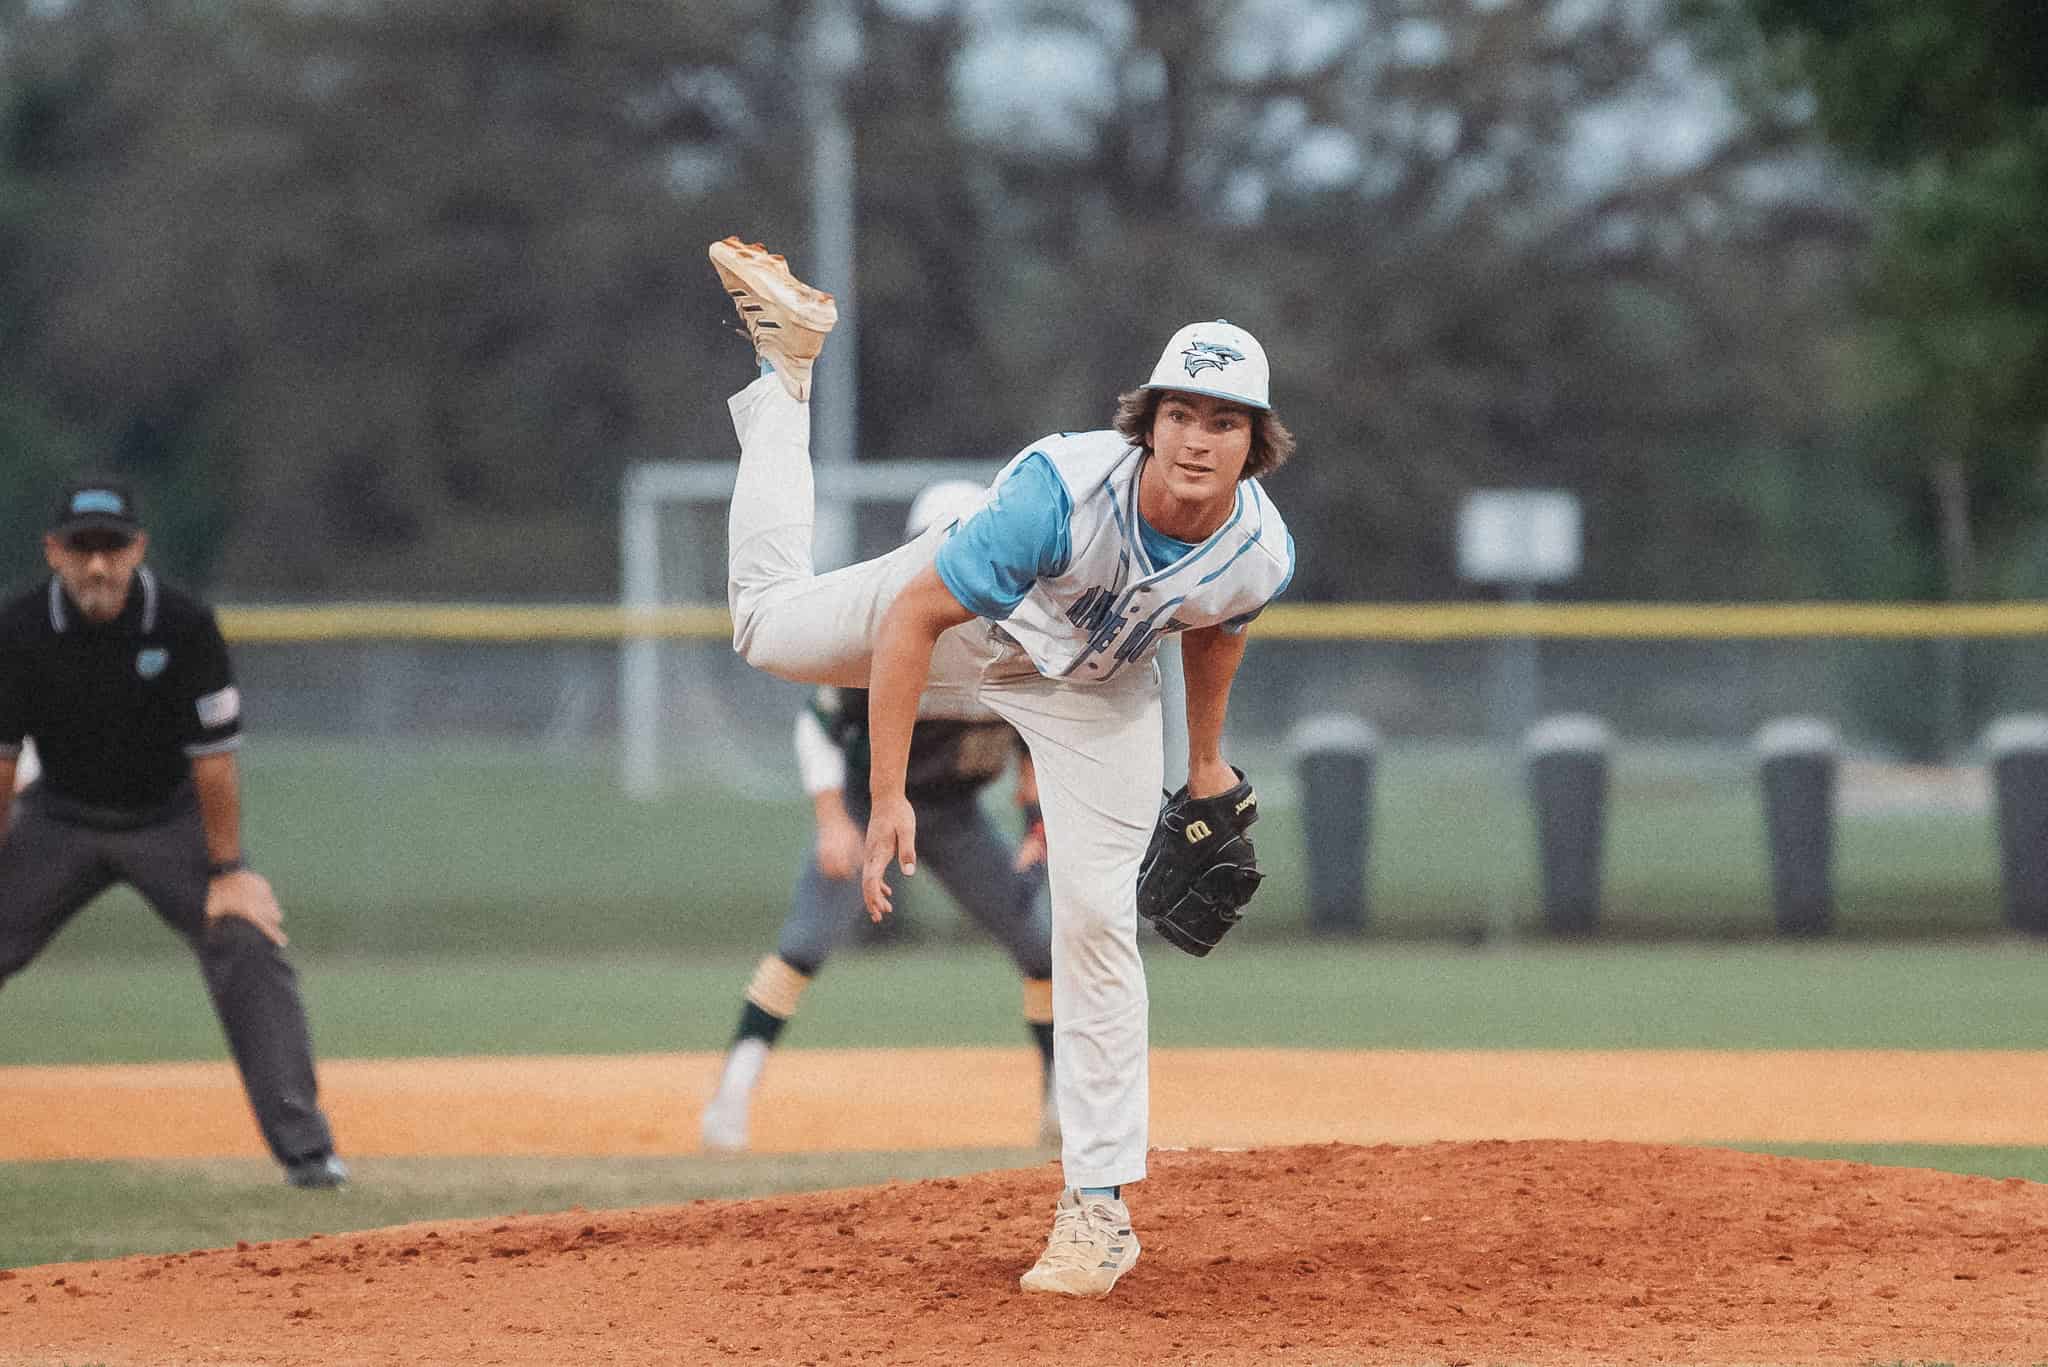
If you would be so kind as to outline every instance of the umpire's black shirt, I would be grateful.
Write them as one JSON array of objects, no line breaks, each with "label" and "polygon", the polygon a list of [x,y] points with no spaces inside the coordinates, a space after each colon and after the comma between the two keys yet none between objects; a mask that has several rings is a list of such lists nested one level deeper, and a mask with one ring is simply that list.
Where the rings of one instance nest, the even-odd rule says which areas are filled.
[{"label": "umpire's black shirt", "polygon": [[53,576],[46,584],[0,606],[0,756],[18,754],[24,738],[33,738],[43,773],[40,788],[59,801],[138,814],[164,808],[189,781],[191,758],[232,749],[240,742],[240,708],[226,647],[212,612],[193,598],[163,584],[145,567],[140,567],[120,616],[104,624],[87,620]]}]

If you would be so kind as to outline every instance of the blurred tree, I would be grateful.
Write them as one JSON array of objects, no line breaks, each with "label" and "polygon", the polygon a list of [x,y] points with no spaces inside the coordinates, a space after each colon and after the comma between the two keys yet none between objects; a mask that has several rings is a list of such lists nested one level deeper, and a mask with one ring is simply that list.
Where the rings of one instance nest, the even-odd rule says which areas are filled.
[{"label": "blurred tree", "polygon": [[[1862,300],[1869,327],[1862,343],[1865,487],[1890,504],[1914,551],[1900,561],[1911,573],[1881,587],[1896,596],[1960,599],[2048,593],[2040,554],[2048,512],[2048,9],[2032,0],[1882,0],[1850,8],[1820,0],[1693,0],[1687,14],[1755,105],[1806,100],[1829,139],[1869,170],[1879,206],[1877,244]],[[1896,735],[1925,757],[1956,753],[1969,743],[1967,718],[1993,704],[2016,660],[2015,655],[1951,643],[1926,651],[1915,678],[1902,684],[1896,667],[1870,692],[1887,697]],[[1935,707],[1898,705],[1905,693],[1937,700]]]},{"label": "blurred tree", "polygon": [[1810,91],[1822,126],[1834,143],[1879,173],[1884,225],[1866,303],[1877,328],[1869,349],[1877,381],[1870,396],[1887,432],[1911,435],[1873,445],[1884,478],[1918,506],[1916,520],[1932,553],[1917,593],[1965,599],[2042,583],[2028,548],[2048,506],[2048,135],[2048,9],[2034,0],[1893,0],[1849,7],[1827,0],[1742,0],[1735,5],[1703,3],[1691,11],[1727,65],[1763,100],[1783,101],[1789,92]]},{"label": "blurred tree", "polygon": [[[71,434],[47,412],[23,382],[15,362],[22,353],[28,320],[26,290],[40,205],[31,182],[19,172],[22,147],[34,141],[39,102],[26,92],[0,87],[0,589],[41,571],[40,539],[59,484],[80,459]],[[19,16],[19,6],[0,7],[0,37]]]},{"label": "blurred tree", "polygon": [[[1302,596],[1457,595],[1449,541],[1457,499],[1473,484],[1561,483],[1589,500],[1589,570],[1575,594],[1728,597],[1826,587],[1743,469],[1767,467],[1790,489],[1834,470],[1846,280],[1863,246],[1860,214],[1790,114],[1736,108],[1698,68],[1655,4],[1608,0],[1479,6],[1448,0],[1031,0],[993,8],[954,0],[860,0],[866,55],[850,95],[858,142],[863,449],[875,456],[1003,456],[1056,424],[1098,424],[1173,326],[1196,316],[1233,316],[1267,338],[1305,454],[1278,480],[1308,542]],[[722,397],[746,370],[700,256],[704,241],[737,230],[805,258],[809,203],[800,72],[809,35],[807,1],[374,0],[330,7],[273,0],[73,0],[0,9],[10,136],[4,191],[30,207],[6,236],[0,391],[33,394],[52,424],[146,480],[174,548],[236,595],[596,596],[612,588],[611,514],[620,470],[634,459],[730,454]]]},{"label": "blurred tree", "polygon": [[237,0],[201,7],[144,0],[80,0],[18,24],[8,51],[15,105],[14,167],[42,203],[26,259],[11,277],[24,303],[14,375],[29,377],[60,419],[156,487],[158,517],[241,594],[386,593],[595,596],[614,582],[606,532],[621,470],[630,459],[669,455],[713,400],[714,382],[678,385],[695,355],[679,304],[694,299],[704,338],[720,326],[702,287],[701,226],[683,214],[790,216],[790,192],[775,175],[749,183],[746,143],[774,144],[773,112],[751,108],[733,73],[778,13],[696,12],[652,0],[587,7],[562,0],[421,0],[328,8]]},{"label": "blurred tree", "polygon": [[22,581],[47,573],[41,553],[41,537],[55,503],[60,483],[81,466],[74,436],[53,422],[28,398],[17,393],[0,394],[0,472],[4,472],[4,485],[0,485],[0,592],[8,591]]},{"label": "blurred tree", "polygon": [[1296,586],[1307,596],[1435,597],[1456,594],[1451,541],[1457,502],[1474,485],[1547,483],[1579,489],[1588,499],[1589,557],[1575,594],[1684,597],[1765,595],[1799,558],[1790,545],[1759,555],[1769,531],[1749,493],[1726,477],[1732,453],[1805,449],[1831,439],[1849,275],[1866,233],[1856,202],[1793,117],[1732,106],[1654,5],[1601,3],[1480,6],[1425,0],[1380,7],[1301,0],[1136,0],[1126,5],[1040,0],[1017,7],[955,60],[958,116],[989,162],[974,180],[989,238],[973,245],[983,327],[992,426],[1007,426],[1020,409],[1094,422],[1116,386],[1143,376],[1165,331],[1194,315],[1231,315],[1268,339],[1283,402],[1306,438],[1300,466],[1278,475],[1306,540],[1349,553],[1309,559]]}]

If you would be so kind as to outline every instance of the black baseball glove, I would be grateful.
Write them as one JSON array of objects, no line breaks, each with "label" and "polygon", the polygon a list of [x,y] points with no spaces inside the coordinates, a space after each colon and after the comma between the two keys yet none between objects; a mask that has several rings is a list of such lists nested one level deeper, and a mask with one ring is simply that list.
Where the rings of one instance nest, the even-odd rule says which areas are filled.
[{"label": "black baseball glove", "polygon": [[1223,794],[1200,799],[1190,798],[1186,786],[1167,796],[1138,874],[1137,908],[1171,944],[1191,954],[1205,957],[1240,916],[1263,877],[1247,829],[1258,817],[1257,795],[1241,770],[1234,770],[1240,781]]}]

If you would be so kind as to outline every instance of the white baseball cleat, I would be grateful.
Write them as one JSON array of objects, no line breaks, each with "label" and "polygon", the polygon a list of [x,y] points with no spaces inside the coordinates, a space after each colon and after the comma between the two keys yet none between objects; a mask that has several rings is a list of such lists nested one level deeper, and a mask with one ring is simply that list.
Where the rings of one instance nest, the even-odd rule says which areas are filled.
[{"label": "white baseball cleat", "polygon": [[812,367],[838,317],[834,296],[796,280],[783,257],[769,252],[762,244],[744,244],[735,236],[710,244],[709,256],[742,321],[760,359],[774,370],[788,392],[801,402],[809,399]]},{"label": "white baseball cleat", "polygon": [[706,1151],[739,1152],[748,1148],[751,1096],[766,1061],[768,1047],[763,1040],[748,1038],[736,1043],[729,1054],[717,1088],[700,1117],[700,1136]]},{"label": "white baseball cleat", "polygon": [[1054,1225],[1045,1250],[1036,1264],[1020,1278],[1021,1290],[1092,1298],[1106,1295],[1139,1258],[1140,1245],[1130,1225],[1128,1210],[1123,1200],[1099,1196],[1082,1196],[1075,1188],[1064,1189],[1056,1207]]}]

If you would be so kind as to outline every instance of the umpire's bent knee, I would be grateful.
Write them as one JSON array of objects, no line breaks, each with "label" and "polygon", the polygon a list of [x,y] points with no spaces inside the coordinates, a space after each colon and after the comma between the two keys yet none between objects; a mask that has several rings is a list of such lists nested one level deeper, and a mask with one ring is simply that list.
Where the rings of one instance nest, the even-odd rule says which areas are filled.
[{"label": "umpire's bent knee", "polygon": [[209,920],[201,929],[196,948],[210,982],[222,986],[244,967],[282,957],[278,949],[258,927],[238,916],[224,916]]}]

